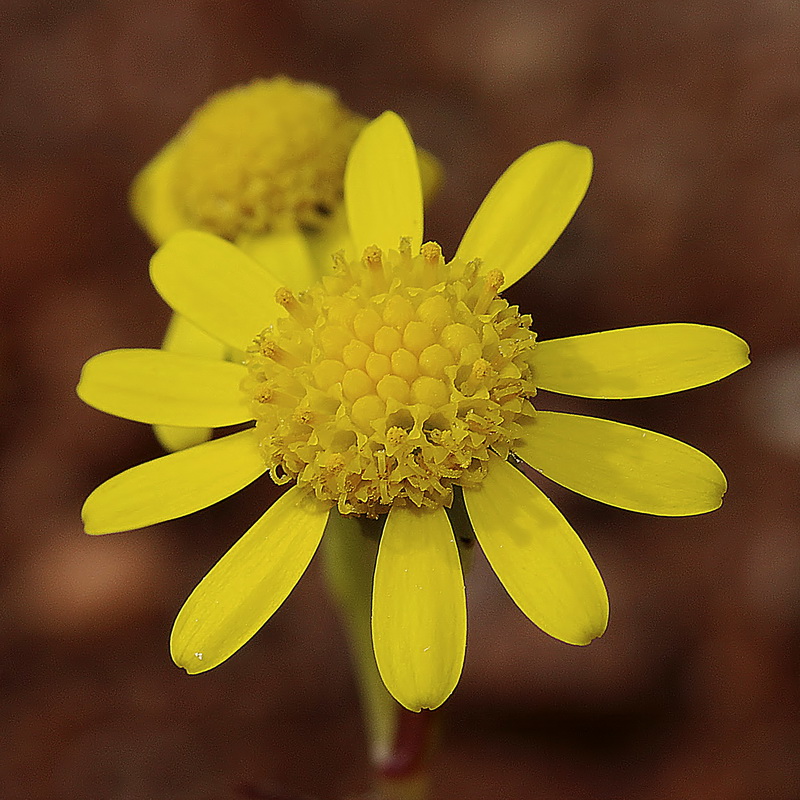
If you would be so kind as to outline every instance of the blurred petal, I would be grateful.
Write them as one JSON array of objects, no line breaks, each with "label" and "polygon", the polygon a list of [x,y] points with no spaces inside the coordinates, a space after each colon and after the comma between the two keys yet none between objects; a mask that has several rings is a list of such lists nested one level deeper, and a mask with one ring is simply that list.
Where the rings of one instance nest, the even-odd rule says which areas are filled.
[{"label": "blurred petal", "polygon": [[247,370],[243,365],[222,361],[214,361],[151,349],[124,349],[105,352],[93,357],[84,365],[77,391],[83,401],[101,411],[144,423],[155,424],[220,427],[244,422],[253,418],[246,398],[239,385]]},{"label": "blurred petal", "polygon": [[592,172],[592,155],[588,148],[561,141],[540,145],[527,152],[510,165],[487,195],[470,224],[455,256],[466,261],[481,258],[485,270],[500,269],[505,277],[504,288],[511,286],[537,264],[559,237],[573,216],[587,190]]},{"label": "blurred petal", "polygon": [[410,237],[412,253],[416,255],[422,242],[423,220],[422,191],[416,150],[412,139],[402,119],[388,110],[364,128],[352,148],[345,173],[345,199],[348,221],[357,255],[359,259],[366,247],[376,245],[384,251],[397,248],[402,237]]},{"label": "blurred petal", "polygon": [[747,365],[749,349],[745,341],[724,329],[696,324],[677,323],[634,327],[538,342],[533,352],[534,381],[540,389],[581,397],[615,399],[645,397],[667,394],[701,386],[721,379]]},{"label": "blurred petal", "polygon": [[294,291],[307,290],[320,276],[319,271],[314,263],[305,237],[298,231],[289,231],[260,234],[243,234],[236,238],[236,245],[243,251],[266,269],[276,281]]},{"label": "blurred petal", "polygon": [[664,516],[681,516],[705,513],[720,507],[727,485],[724,475],[714,461],[697,449],[667,436],[633,426],[602,419],[571,414],[538,411],[533,421],[523,427],[523,444],[514,448],[515,452],[532,467],[562,486],[600,502],[632,511]]},{"label": "blurred petal", "polygon": [[159,293],[176,312],[186,317],[205,332],[236,349],[245,351],[258,333],[279,318],[279,307],[275,301],[275,292],[282,285],[258,264],[231,243],[211,234],[197,231],[183,231],[176,234],[153,255],[150,267],[151,280]]},{"label": "blurred petal", "polygon": [[427,151],[418,147],[416,151],[424,204],[426,205],[432,201],[441,189],[445,179],[443,167],[437,158]]},{"label": "blurred petal", "polygon": [[372,626],[375,655],[381,676],[391,694],[404,706],[413,711],[438,708],[455,689],[462,670],[466,641],[466,605],[463,580],[457,544],[444,509],[429,512],[395,506],[389,513],[380,542],[374,579]]},{"label": "blurred petal", "polygon": [[477,489],[464,489],[465,503],[478,541],[488,561],[513,600],[531,621],[551,636],[570,644],[585,645],[604,632],[608,621],[608,599],[601,576],[579,537],[560,513],[542,492],[518,470],[496,456],[492,456],[487,477]]},{"label": "blurred petal", "polygon": [[90,494],[83,506],[82,515],[87,534],[101,534],[136,529],[186,515],[210,506],[239,491],[264,473],[267,467],[260,454],[253,428],[158,458],[124,471],[102,484]]},{"label": "blurred petal", "polygon": [[[217,360],[224,360],[229,350],[223,343],[207,334],[184,317],[173,313],[168,326],[162,346],[162,350],[187,355],[192,355]],[[164,449],[171,452],[199,444],[210,439],[213,431],[206,427],[179,427],[156,425],[154,431],[157,439]]]},{"label": "blurred petal", "polygon": [[173,139],[139,172],[132,183],[130,191],[130,205],[133,216],[147,233],[155,244],[159,245],[176,232],[190,226],[175,201],[173,185],[173,177],[175,158],[180,147],[180,140]]},{"label": "blurred petal", "polygon": [[171,654],[176,664],[192,674],[210,670],[231,656],[255,634],[284,601],[305,571],[319,544],[329,513],[294,486],[274,503],[270,508],[215,565],[190,595],[176,618],[171,637]]}]

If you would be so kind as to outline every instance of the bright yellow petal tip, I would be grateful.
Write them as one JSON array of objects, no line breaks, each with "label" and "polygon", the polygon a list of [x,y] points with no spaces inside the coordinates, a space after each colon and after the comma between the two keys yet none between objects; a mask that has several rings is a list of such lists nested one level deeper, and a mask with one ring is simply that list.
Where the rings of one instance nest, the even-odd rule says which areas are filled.
[{"label": "bright yellow petal tip", "polygon": [[456,257],[466,260],[481,259],[486,269],[500,269],[505,277],[504,288],[508,288],[537,264],[559,237],[575,213],[588,188],[592,172],[592,154],[588,148],[562,141],[541,145],[529,151],[512,163],[494,185],[476,213],[459,246]]},{"label": "bright yellow petal tip", "polygon": [[607,594],[601,577],[588,552],[571,526],[538,488],[513,466],[493,456],[487,478],[479,488],[464,490],[465,504],[479,543],[489,562],[511,597],[530,620],[548,634],[569,644],[584,645],[603,634],[607,626],[609,610]]},{"label": "bright yellow petal tip", "polygon": [[177,617],[171,636],[171,654],[175,663],[192,675],[214,668],[232,655],[256,633],[284,601],[305,571],[319,544],[328,519],[328,511],[306,497],[295,487],[286,492],[241,538],[212,569],[190,595]]}]

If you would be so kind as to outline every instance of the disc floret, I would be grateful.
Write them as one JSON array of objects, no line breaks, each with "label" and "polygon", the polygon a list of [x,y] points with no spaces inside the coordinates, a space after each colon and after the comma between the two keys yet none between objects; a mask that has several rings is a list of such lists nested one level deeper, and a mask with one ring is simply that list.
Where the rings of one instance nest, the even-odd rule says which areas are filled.
[{"label": "disc floret", "polygon": [[521,433],[520,422],[534,413],[530,400],[536,393],[529,359],[536,342],[529,318],[497,294],[504,278],[498,270],[482,271],[479,260],[444,262],[439,244],[428,242],[413,256],[409,241],[403,239],[397,251],[368,247],[359,261],[347,262],[341,254],[334,257],[334,274],[298,296],[282,288],[275,299],[289,313],[258,335],[247,353],[248,376],[242,386],[251,399],[262,452],[275,481],[295,481],[344,514],[379,516],[396,504],[433,508],[451,505],[453,486],[476,487],[486,474],[490,450],[505,457]]}]

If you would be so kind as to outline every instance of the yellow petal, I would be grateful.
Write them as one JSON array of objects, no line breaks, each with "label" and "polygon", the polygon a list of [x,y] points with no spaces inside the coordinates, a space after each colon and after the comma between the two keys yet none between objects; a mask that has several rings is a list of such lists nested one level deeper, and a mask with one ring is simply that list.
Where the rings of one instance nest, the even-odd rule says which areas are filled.
[{"label": "yellow petal", "polygon": [[191,227],[175,200],[173,180],[175,158],[181,146],[179,139],[173,139],[137,174],[130,188],[130,205],[133,216],[147,233],[155,244],[159,245],[176,232]]},{"label": "yellow petal", "polygon": [[102,484],[90,494],[83,506],[82,515],[87,534],[101,534],[136,529],[186,515],[210,506],[239,491],[264,473],[267,467],[261,455],[252,428],[189,449],[167,455],[126,470]]},{"label": "yellow petal", "polygon": [[404,706],[413,711],[438,708],[455,689],[462,670],[466,640],[466,606],[463,579],[456,541],[445,511],[418,511],[414,509],[395,507],[390,511],[381,537],[377,559],[373,593],[372,631],[376,659],[381,676],[389,692]]},{"label": "yellow petal", "polygon": [[173,314],[168,325],[161,348],[170,352],[201,357],[216,360],[224,360],[229,350],[220,340],[207,334],[187,319],[177,314]]},{"label": "yellow petal", "polygon": [[585,645],[604,632],[608,621],[608,599],[601,576],[579,537],[560,513],[542,492],[518,470],[496,456],[492,456],[487,477],[477,489],[464,489],[465,504],[478,541],[488,561],[513,600],[531,621],[551,636],[570,644]]},{"label": "yellow petal", "polygon": [[294,291],[302,291],[308,289],[320,276],[319,271],[314,263],[305,237],[298,231],[287,231],[259,234],[243,234],[236,238],[236,245],[244,252],[265,268],[276,281]]},{"label": "yellow petal", "polygon": [[83,401],[99,410],[132,420],[153,424],[218,427],[240,423],[253,418],[245,396],[239,387],[247,371],[243,365],[222,361],[215,361],[150,349],[125,349],[105,352],[93,357],[84,365],[77,391]]},{"label": "yellow petal", "polygon": [[482,258],[484,270],[500,269],[505,277],[504,288],[508,287],[524,276],[550,249],[570,221],[587,190],[592,172],[592,155],[588,148],[561,141],[540,145],[529,151],[512,163],[495,184],[476,213],[461,242],[456,257],[466,261]]},{"label": "yellow petal", "polygon": [[176,312],[186,317],[205,332],[236,349],[245,351],[258,333],[278,319],[279,311],[274,294],[281,285],[270,274],[231,243],[208,233],[196,231],[183,231],[176,234],[153,255],[150,267],[151,280],[159,293]]},{"label": "yellow petal", "polygon": [[677,323],[634,327],[538,342],[533,354],[534,380],[540,389],[581,397],[613,399],[647,397],[672,393],[704,385],[721,379],[747,365],[749,349],[745,341],[723,329],[698,324]]},{"label": "yellow petal", "polygon": [[358,258],[366,247],[376,245],[384,251],[398,247],[401,237],[410,237],[412,253],[417,253],[422,242],[423,222],[422,190],[415,146],[405,125],[399,116],[387,111],[370,123],[362,130],[351,151],[345,173],[345,201],[349,225]]},{"label": "yellow petal", "polygon": [[177,616],[171,636],[171,655],[176,664],[192,674],[210,670],[231,656],[255,634],[284,601],[305,571],[319,544],[329,513],[295,487],[285,493],[239,540],[210,571],[191,594]]},{"label": "yellow petal", "polygon": [[[215,338],[211,337],[184,317],[173,313],[161,348],[167,351],[187,355],[193,355],[215,360],[224,360],[228,352],[227,346]],[[209,440],[213,432],[211,428],[203,427],[180,427],[156,425],[153,430],[159,442],[165,450],[172,452],[196,445]]]},{"label": "yellow petal", "polygon": [[726,478],[713,460],[695,448],[667,436],[633,426],[587,416],[539,411],[531,423],[523,426],[523,442],[514,451],[532,467],[563,486],[595,500],[628,510],[662,516],[684,516],[709,512],[719,507],[726,488]]}]

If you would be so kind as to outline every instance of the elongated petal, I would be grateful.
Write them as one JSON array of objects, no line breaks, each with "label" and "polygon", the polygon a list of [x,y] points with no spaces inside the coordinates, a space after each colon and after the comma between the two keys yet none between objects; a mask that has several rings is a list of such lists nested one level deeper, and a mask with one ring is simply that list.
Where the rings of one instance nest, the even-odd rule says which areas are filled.
[{"label": "elongated petal", "polygon": [[667,394],[697,387],[719,380],[747,365],[749,349],[745,341],[724,329],[696,324],[677,323],[634,327],[538,342],[532,356],[537,387],[550,391],[581,397],[615,399],[645,397]]},{"label": "elongated petal", "polygon": [[130,196],[130,207],[133,215],[155,244],[159,245],[172,235],[180,230],[191,227],[175,200],[173,177],[175,159],[180,147],[180,141],[173,138],[138,174],[131,185]]},{"label": "elongated petal", "polygon": [[608,599],[601,576],[579,537],[547,497],[525,476],[509,464],[493,455],[487,477],[477,489],[464,489],[465,503],[478,541],[493,569],[513,600],[531,621],[551,636],[570,644],[585,645],[604,632],[608,619]]},{"label": "elongated petal", "polygon": [[466,606],[463,579],[456,540],[444,509],[433,512],[394,507],[390,512],[380,542],[374,579],[372,625],[375,654],[381,676],[391,694],[404,706],[413,711],[438,708],[455,689],[462,670],[466,641]]},{"label": "elongated petal", "polygon": [[186,317],[204,331],[230,346],[243,351],[264,328],[275,322],[280,313],[274,296],[281,284],[258,264],[232,244],[211,234],[195,231],[183,231],[174,235],[152,257],[150,267],[151,280],[159,293],[176,312]]},{"label": "elongated petal", "polygon": [[265,472],[266,466],[251,428],[231,435],[149,461],[120,473],[102,484],[90,494],[83,506],[82,515],[87,534],[101,534],[136,529],[186,515],[210,506],[239,491]]},{"label": "elongated petal", "polygon": [[268,233],[257,235],[241,235],[236,240],[236,245],[248,255],[265,268],[276,281],[294,291],[307,290],[320,276],[320,272],[314,263],[305,237],[298,231]]},{"label": "elongated petal", "polygon": [[215,361],[150,349],[125,349],[105,352],[91,358],[83,368],[77,392],[84,402],[102,411],[132,420],[153,424],[218,427],[240,423],[253,418],[244,394],[239,387],[246,370],[243,365],[222,361]]},{"label": "elongated petal", "polygon": [[592,417],[552,412],[537,412],[535,419],[523,429],[524,443],[515,448],[516,453],[532,467],[563,486],[598,501],[628,510],[662,516],[684,516],[709,512],[719,507],[727,485],[723,473],[713,460],[693,447],[667,436],[629,425]]},{"label": "elongated petal", "polygon": [[469,225],[455,257],[468,261],[477,258],[483,259],[483,269],[500,269],[505,276],[504,289],[524,276],[550,249],[570,221],[586,192],[592,174],[592,154],[587,148],[558,140],[530,150],[511,164],[491,189]]},{"label": "elongated petal", "polygon": [[[181,315],[173,314],[164,337],[162,349],[170,352],[201,357],[214,360],[223,360],[228,352],[228,347],[217,339],[210,336]],[[209,440],[214,432],[209,427],[183,427],[155,425],[154,432],[159,442],[169,453],[196,445]]]},{"label": "elongated petal", "polygon": [[366,247],[376,245],[384,251],[398,247],[401,237],[411,237],[412,253],[417,253],[422,242],[423,222],[422,190],[416,152],[413,141],[402,119],[392,112],[385,112],[362,130],[351,151],[345,174],[345,200],[349,225],[358,258]]},{"label": "elongated petal", "polygon": [[328,518],[328,512],[295,487],[285,493],[242,537],[211,570],[190,595],[176,618],[171,637],[172,660],[191,674],[210,670],[231,656],[255,634],[284,601],[305,571],[319,544]]}]

